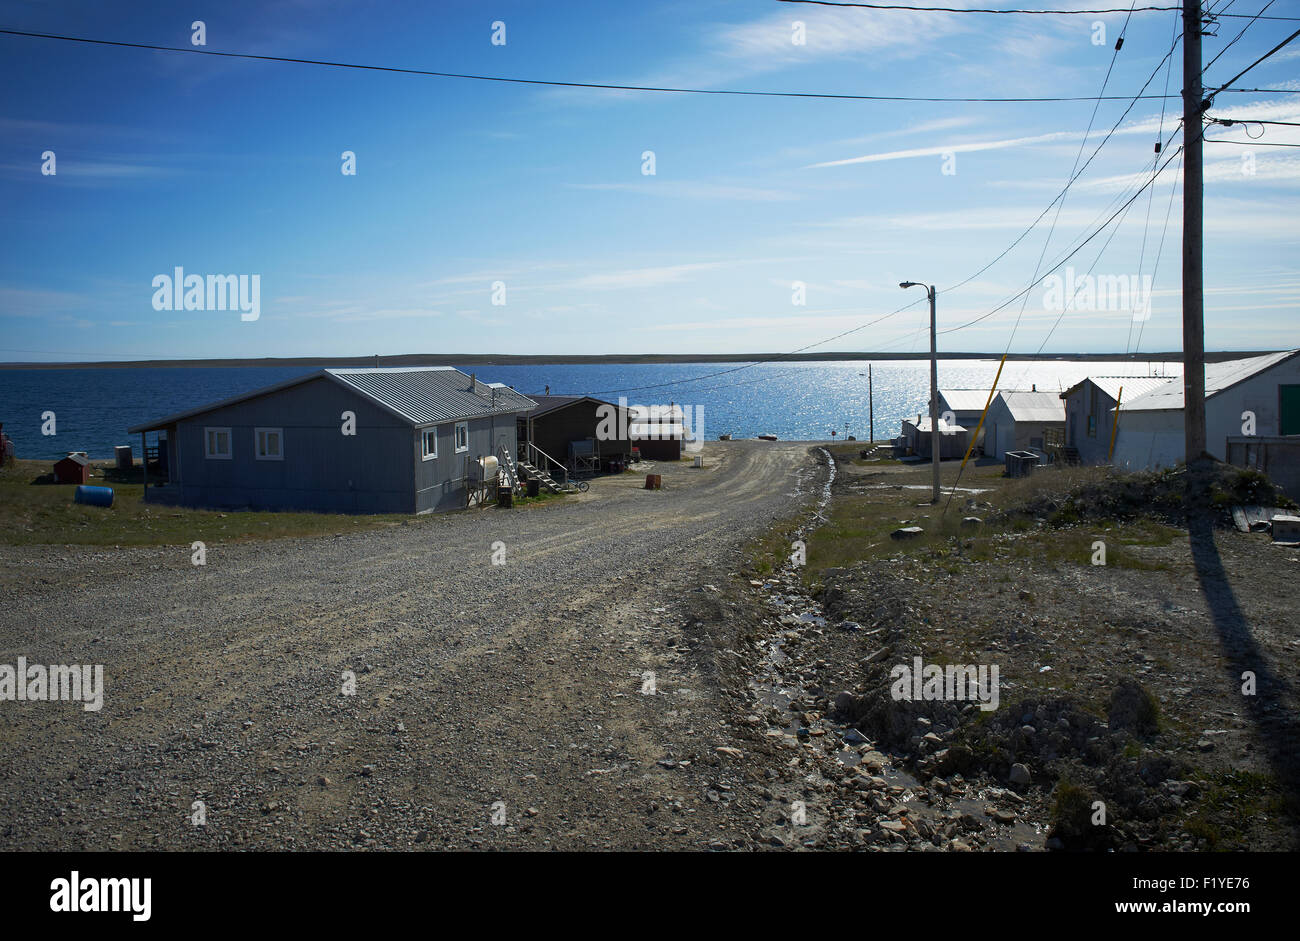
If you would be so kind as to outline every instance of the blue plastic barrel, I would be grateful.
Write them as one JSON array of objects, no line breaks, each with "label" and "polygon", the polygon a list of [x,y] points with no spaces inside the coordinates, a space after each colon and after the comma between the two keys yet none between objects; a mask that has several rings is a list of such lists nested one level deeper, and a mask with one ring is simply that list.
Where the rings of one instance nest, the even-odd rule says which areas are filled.
[{"label": "blue plastic barrel", "polygon": [[79,504],[84,504],[103,507],[112,507],[114,495],[113,488],[106,487],[79,485],[75,489],[74,501]]}]

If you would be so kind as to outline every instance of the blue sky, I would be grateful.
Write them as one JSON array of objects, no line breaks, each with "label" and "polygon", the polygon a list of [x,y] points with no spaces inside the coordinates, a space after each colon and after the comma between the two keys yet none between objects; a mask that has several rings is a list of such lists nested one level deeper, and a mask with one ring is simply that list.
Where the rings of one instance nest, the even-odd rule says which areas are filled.
[{"label": "blue sky", "polygon": [[[0,255],[0,361],[480,352],[608,353],[927,349],[923,295],[896,287],[904,279],[956,285],[1004,250],[1059,192],[1076,160],[1093,103],[968,104],[728,97],[552,88],[336,69],[0,36],[0,207],[6,248]],[[1099,92],[1124,16],[983,16],[861,11],[757,0],[624,3],[271,2],[203,4],[5,3],[0,26],[157,45],[190,46],[192,20],[204,20],[208,49],[561,81],[915,96],[1081,96]],[[1206,339],[1211,350],[1300,347],[1300,149],[1206,145]],[[941,350],[1072,352],[1137,349],[1180,349],[1180,199],[1169,202],[1176,162],[1132,205],[1100,258],[1109,229],[1070,260],[1075,272],[1152,283],[1150,318],[1134,327],[1131,309],[1053,309],[1043,286],[978,325],[942,335]],[[994,267],[938,299],[940,328],[950,330],[991,310],[1030,283],[1054,217],[1046,259],[1060,258],[1151,165],[1162,102],[1141,100],[1055,212]],[[229,311],[155,311],[153,279],[180,266],[188,273],[259,275],[261,316],[252,323]],[[1134,95],[1170,47],[1175,13],[1135,14],[1106,93]],[[1300,122],[1300,94],[1223,94],[1214,114]],[[1295,28],[1296,23],[1258,22],[1206,74],[1223,82]],[[1252,71],[1242,85],[1300,90],[1300,42]],[[1226,18],[1204,43],[1207,62],[1246,22]],[[1102,102],[1085,159],[1127,103]],[[1265,142],[1300,143],[1300,127],[1253,125]],[[917,306],[836,341],[820,342],[887,314],[912,298]],[[1182,106],[1170,99],[1162,124],[1168,139]],[[1275,2],[1269,14],[1300,16],[1300,2]],[[1174,56],[1168,92],[1180,91],[1181,48]],[[356,176],[341,174],[343,150],[356,153]],[[57,174],[41,174],[43,152],[55,152]],[[492,45],[493,21],[505,22],[505,45]],[[1094,21],[1107,24],[1106,45],[1094,45]],[[643,175],[643,152],[654,151],[655,175]],[[505,283],[505,305],[493,305],[493,282]],[[806,44],[795,45],[793,22],[805,23]],[[1240,127],[1209,136],[1246,139]],[[1147,91],[1165,91],[1163,69]]]}]

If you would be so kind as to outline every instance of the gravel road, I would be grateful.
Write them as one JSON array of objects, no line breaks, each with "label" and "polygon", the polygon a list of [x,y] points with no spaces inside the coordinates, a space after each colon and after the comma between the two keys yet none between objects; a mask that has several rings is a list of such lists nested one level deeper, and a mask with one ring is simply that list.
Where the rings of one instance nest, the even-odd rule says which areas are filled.
[{"label": "gravel road", "polygon": [[[93,713],[72,702],[0,702],[0,849],[715,848],[749,846],[763,802],[758,774],[730,751],[736,740],[723,659],[736,656],[705,622],[728,606],[726,585],[746,541],[811,498],[821,471],[807,444],[737,441],[709,445],[704,469],[659,465],[665,489],[645,492],[634,474],[596,481],[587,495],[514,510],[482,509],[411,520],[388,529],[330,537],[208,546],[205,566],[192,565],[190,548],[0,547],[0,663],[103,664],[104,708]],[[346,671],[355,676],[355,693],[344,693]],[[656,695],[643,693],[652,670]]]}]

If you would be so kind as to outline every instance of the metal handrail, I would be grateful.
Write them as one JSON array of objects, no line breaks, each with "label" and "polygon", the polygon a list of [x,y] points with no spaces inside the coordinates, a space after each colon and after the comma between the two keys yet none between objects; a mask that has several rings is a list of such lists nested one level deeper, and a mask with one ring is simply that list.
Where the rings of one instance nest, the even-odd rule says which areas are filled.
[{"label": "metal handrail", "polygon": [[545,472],[550,473],[545,463],[531,460],[534,454],[539,455],[548,463],[560,469],[563,473],[563,485],[566,489],[569,485],[569,471],[567,467],[536,446],[532,441],[526,441],[525,446],[530,459],[529,463],[533,463]]}]

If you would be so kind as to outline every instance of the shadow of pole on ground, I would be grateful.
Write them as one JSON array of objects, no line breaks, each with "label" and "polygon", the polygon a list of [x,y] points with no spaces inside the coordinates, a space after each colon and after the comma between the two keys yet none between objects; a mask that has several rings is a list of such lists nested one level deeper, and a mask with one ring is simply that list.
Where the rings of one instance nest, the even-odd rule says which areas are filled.
[{"label": "shadow of pole on ground", "polygon": [[1193,513],[1189,521],[1190,548],[1196,575],[1227,663],[1228,681],[1239,693],[1244,683],[1243,674],[1249,671],[1256,677],[1255,695],[1242,695],[1245,710],[1264,745],[1268,762],[1285,799],[1284,811],[1294,847],[1300,847],[1300,821],[1297,817],[1296,799],[1300,789],[1300,727],[1290,706],[1294,698],[1290,684],[1273,669],[1255,638],[1230,583],[1215,541],[1214,525],[1210,515]]}]

